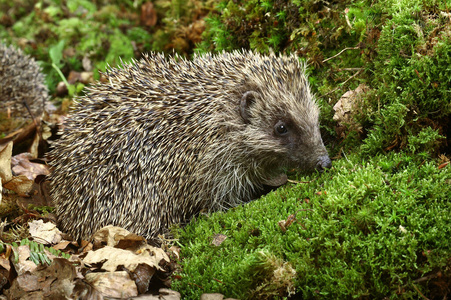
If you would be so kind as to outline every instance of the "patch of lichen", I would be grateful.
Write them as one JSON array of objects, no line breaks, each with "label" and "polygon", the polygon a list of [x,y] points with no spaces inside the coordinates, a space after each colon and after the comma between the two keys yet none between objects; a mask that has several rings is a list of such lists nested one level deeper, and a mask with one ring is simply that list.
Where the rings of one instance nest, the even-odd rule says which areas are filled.
[{"label": "patch of lichen", "polygon": [[[199,299],[200,294],[207,292],[222,292],[225,296],[241,299],[281,299],[294,291],[297,299],[314,299],[318,298],[337,299],[363,298],[368,299],[412,299],[421,298],[420,293],[430,299],[440,299],[450,292],[451,268],[451,219],[449,198],[451,199],[451,166],[439,167],[440,161],[422,161],[420,157],[414,158],[408,153],[380,155],[364,160],[355,154],[334,162],[334,168],[321,175],[304,176],[296,178],[303,183],[290,184],[271,193],[262,198],[231,210],[200,217],[188,225],[180,234],[182,272],[172,287],[182,293],[184,299]],[[227,237],[219,246],[212,243],[218,233]],[[293,277],[290,266],[297,272]],[[276,272],[283,280],[276,280]],[[285,226],[279,226],[283,219]]]}]

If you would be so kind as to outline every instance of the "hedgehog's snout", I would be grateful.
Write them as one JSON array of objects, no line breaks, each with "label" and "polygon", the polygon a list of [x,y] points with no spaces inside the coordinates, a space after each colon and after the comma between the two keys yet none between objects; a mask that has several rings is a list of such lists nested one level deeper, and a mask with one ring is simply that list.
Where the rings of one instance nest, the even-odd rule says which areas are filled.
[{"label": "hedgehog's snout", "polygon": [[332,163],[328,155],[325,155],[318,157],[316,167],[317,170],[321,172],[332,167]]}]

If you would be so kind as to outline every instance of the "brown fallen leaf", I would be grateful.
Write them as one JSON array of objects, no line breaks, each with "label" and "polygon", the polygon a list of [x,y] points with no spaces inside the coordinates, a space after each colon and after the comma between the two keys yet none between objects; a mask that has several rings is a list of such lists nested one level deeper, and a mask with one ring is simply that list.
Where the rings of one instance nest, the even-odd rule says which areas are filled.
[{"label": "brown fallen leaf", "polygon": [[12,272],[11,264],[9,259],[9,255],[5,254],[7,253],[2,253],[0,256],[0,290],[1,290],[11,281],[12,277],[14,274],[14,272]]},{"label": "brown fallen leaf", "polygon": [[15,175],[25,175],[28,179],[33,180],[39,175],[49,175],[50,173],[49,167],[43,164],[31,162],[30,159],[34,159],[30,153],[22,153],[17,155],[16,155],[11,158],[11,162],[12,170]]},{"label": "brown fallen leaf", "polygon": [[23,272],[13,281],[11,288],[5,291],[5,295],[10,299],[72,299],[71,295],[75,285],[74,280],[76,275],[74,266],[68,260],[60,258],[54,258],[52,264],[49,266],[41,266],[35,270]]},{"label": "brown fallen leaf", "polygon": [[112,272],[116,271],[119,266],[124,266],[127,270],[132,271],[140,264],[146,264],[156,269],[163,271],[163,270],[159,265],[161,260],[165,260],[169,262],[169,259],[162,249],[153,247],[149,245],[146,245],[147,251],[140,251],[138,254],[131,251],[107,246],[103,248],[88,252],[86,256],[82,261],[86,264],[97,264],[102,263],[101,269]]},{"label": "brown fallen leaf", "polygon": [[447,166],[450,162],[449,161],[444,163],[443,163],[438,166],[438,169],[441,169]]},{"label": "brown fallen leaf", "polygon": [[212,243],[210,244],[217,246],[221,245],[223,241],[224,242],[227,238],[227,236],[223,234],[216,234],[213,238]]},{"label": "brown fallen leaf", "polygon": [[36,124],[35,122],[31,122],[28,124],[23,125],[21,128],[15,131],[10,133],[6,136],[5,137],[0,139],[0,144],[4,144],[8,142],[12,141],[16,144],[20,143],[29,139],[35,136],[37,124],[41,123],[40,122],[40,118],[36,118]]},{"label": "brown fallen leaf", "polygon": [[145,293],[148,289],[152,278],[154,273],[154,269],[150,266],[146,264],[140,264],[135,268],[134,272],[129,273],[130,277],[135,283],[137,287],[139,294],[141,294]]},{"label": "brown fallen leaf", "polygon": [[12,177],[11,166],[11,158],[12,154],[13,142],[10,142],[5,145],[1,145],[0,148],[0,177],[3,183],[5,183],[11,180],[13,176]]},{"label": "brown fallen leaf", "polygon": [[110,225],[102,228],[95,232],[92,237],[94,249],[97,249],[104,246],[104,245],[126,249],[136,248],[142,245],[146,244],[146,240],[142,237],[132,233],[125,229]]},{"label": "brown fallen leaf", "polygon": [[[158,292],[159,292],[159,299],[164,300],[179,300],[181,299],[181,295],[179,292],[171,290],[167,288],[160,288]],[[230,298],[228,299],[232,300],[234,299]]]},{"label": "brown fallen leaf", "polygon": [[29,232],[31,236],[36,242],[46,244],[55,244],[59,243],[62,239],[61,232],[54,223],[50,222],[45,222],[45,224],[43,220],[34,220],[28,223],[29,227]]},{"label": "brown fallen leaf", "polygon": [[145,244],[147,244],[146,240],[144,237],[134,234],[135,233],[130,233],[120,239],[115,247],[117,248],[124,249],[130,249],[128,250],[136,249]]},{"label": "brown fallen leaf", "polygon": [[70,300],[71,299],[80,299],[99,300],[103,300],[104,298],[102,294],[92,286],[88,283],[83,280],[79,279],[76,279],[74,283],[75,283],[75,286],[72,292]]},{"label": "brown fallen leaf", "polygon": [[2,255],[0,255],[0,267],[4,268],[5,270],[10,271],[11,269],[10,260],[9,262],[9,257],[4,256],[2,252]]},{"label": "brown fallen leaf", "polygon": [[180,258],[180,254],[181,248],[177,246],[171,246],[169,249],[169,254],[170,252],[171,256],[174,256],[178,261]]},{"label": "brown fallen leaf", "polygon": [[3,185],[5,188],[13,191],[17,193],[19,196],[24,197],[29,197],[34,183],[34,181],[29,179],[24,175],[18,175],[20,176],[15,176],[9,181]]},{"label": "brown fallen leaf", "polygon": [[278,222],[278,225],[282,231],[283,232],[285,233],[287,229],[286,228],[286,221],[284,220],[282,220]]},{"label": "brown fallen leaf", "polygon": [[109,297],[125,299],[124,298],[134,297],[138,295],[138,291],[135,283],[130,277],[126,271],[117,271],[115,272],[110,272],[90,273],[86,274],[85,279],[89,283],[104,296]]},{"label": "brown fallen leaf", "polygon": [[21,289],[26,292],[29,292],[39,290],[41,287],[41,283],[37,281],[39,279],[37,275],[27,272],[17,278],[16,282]]},{"label": "brown fallen leaf", "polygon": [[25,245],[23,245],[12,251],[17,251],[18,257],[18,261],[12,261],[14,267],[18,275],[19,276],[28,272],[32,273],[36,270],[37,266],[35,263],[28,259],[30,256],[30,250],[29,246]]},{"label": "brown fallen leaf", "polygon": [[70,243],[71,245],[71,242],[69,241],[63,241],[56,244],[51,247],[55,249],[56,250],[65,250]]},{"label": "brown fallen leaf", "polygon": [[355,90],[349,91],[342,95],[338,102],[334,105],[333,109],[335,113],[333,117],[333,120],[337,121],[336,132],[341,137],[345,137],[345,131],[356,131],[360,133],[362,130],[362,125],[356,122],[353,117],[358,111],[364,95],[370,90],[369,87],[364,84],[360,84]]}]

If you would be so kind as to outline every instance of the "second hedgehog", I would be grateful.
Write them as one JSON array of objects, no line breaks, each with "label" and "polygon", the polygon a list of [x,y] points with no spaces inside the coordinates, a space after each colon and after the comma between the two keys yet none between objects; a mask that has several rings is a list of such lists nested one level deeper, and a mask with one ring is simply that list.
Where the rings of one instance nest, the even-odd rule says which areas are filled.
[{"label": "second hedgehog", "polygon": [[319,110],[312,97],[303,66],[295,56],[264,56],[251,52],[234,52],[215,55],[197,56],[191,61],[154,54],[119,69],[113,68],[107,72],[108,83],[95,85],[88,89],[87,95],[79,99],[71,115],[66,121],[63,133],[51,153],[54,169],[51,179],[52,183],[51,195],[57,207],[56,211],[61,228],[76,238],[87,238],[96,230],[108,224],[119,226],[149,238],[165,231],[172,224],[185,222],[201,210],[212,211],[235,206],[261,194],[264,185],[277,186],[286,182],[285,168],[316,169],[330,168],[331,163],[320,135],[318,120]]}]

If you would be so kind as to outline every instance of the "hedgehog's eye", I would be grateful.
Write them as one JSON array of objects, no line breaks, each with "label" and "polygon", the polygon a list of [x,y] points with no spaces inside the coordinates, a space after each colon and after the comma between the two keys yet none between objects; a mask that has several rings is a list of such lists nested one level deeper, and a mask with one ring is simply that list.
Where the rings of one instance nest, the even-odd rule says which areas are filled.
[{"label": "hedgehog's eye", "polygon": [[276,123],[275,128],[275,133],[280,136],[283,136],[287,134],[288,133],[288,129],[287,126],[284,122],[280,121]]}]

